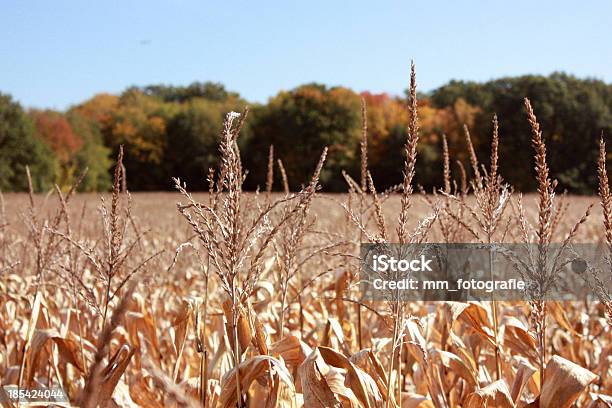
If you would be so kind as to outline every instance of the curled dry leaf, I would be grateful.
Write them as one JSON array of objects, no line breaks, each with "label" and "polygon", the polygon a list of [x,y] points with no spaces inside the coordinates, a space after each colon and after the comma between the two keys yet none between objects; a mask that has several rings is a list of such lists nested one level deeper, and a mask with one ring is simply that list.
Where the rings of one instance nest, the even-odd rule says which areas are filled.
[{"label": "curled dry leaf", "polygon": [[294,335],[284,336],[283,339],[273,344],[270,349],[270,354],[274,356],[280,356],[289,367],[299,367],[312,352],[312,350],[309,346]]},{"label": "curled dry leaf", "polygon": [[181,306],[172,324],[175,330],[174,342],[173,342],[176,354],[180,359],[188,330],[189,325],[193,318],[195,309],[194,308],[194,303],[189,299],[182,299]]},{"label": "curled dry leaf", "polygon": [[[130,342],[135,348],[142,348],[141,340],[142,338],[147,345],[146,351],[159,363],[160,357],[158,353],[159,348],[156,329],[152,316],[148,313],[144,314],[139,312],[128,311],[125,315],[125,324],[128,331]],[[175,347],[177,343],[177,341],[175,337]],[[183,336],[183,344],[184,342],[184,334]],[[180,343],[182,348],[182,343]]]},{"label": "curled dry leaf", "polygon": [[596,380],[598,376],[590,371],[574,363],[559,356],[554,356],[549,360],[544,373],[544,383],[541,394],[539,399],[541,408],[565,408],[569,407],[574,403],[589,384]]},{"label": "curled dry leaf", "polygon": [[338,348],[342,347],[346,352],[347,346],[345,343],[345,337],[344,332],[340,323],[337,319],[333,318],[328,318],[323,334],[323,337],[321,343],[326,346],[330,346]]},{"label": "curled dry leaf", "polygon": [[344,402],[356,407],[360,405],[352,390],[344,385],[343,379],[338,370],[326,363],[321,354],[317,347],[306,359],[300,367],[299,371],[301,379],[302,390],[304,401],[304,406],[315,408],[331,408],[342,407]]},{"label": "curled dry leaf", "polygon": [[504,329],[504,345],[505,345],[516,354],[528,357],[535,363],[538,359],[536,339],[533,335],[527,328],[523,322],[513,317],[510,317],[505,320]]},{"label": "curled dry leaf", "polygon": [[349,271],[337,271],[335,275],[335,285],[334,289],[336,296],[336,304],[337,312],[338,316],[344,316],[344,303],[343,298],[346,291],[349,285],[351,275]]},{"label": "curled dry leaf", "polygon": [[592,400],[588,407],[589,408],[612,408],[612,397],[611,397],[607,395],[591,393],[590,396]]},{"label": "curled dry leaf", "polygon": [[447,308],[447,313],[449,324],[452,330],[454,323],[457,319],[461,319],[464,323],[487,341],[493,346],[495,346],[495,340],[489,322],[487,310],[482,304],[476,303],[446,302]]},{"label": "curled dry leaf", "polygon": [[254,298],[254,302],[253,307],[257,312],[264,310],[267,305],[273,300],[275,293],[274,285],[268,281],[258,281],[254,288],[252,298]]},{"label": "curled dry leaf", "polygon": [[376,383],[372,377],[352,363],[346,356],[330,348],[324,347],[318,347],[319,351],[325,362],[331,366],[340,368],[347,371],[345,385],[350,388],[364,407],[372,408],[382,406],[383,400]]},{"label": "curled dry leaf", "polygon": [[520,362],[514,381],[511,392],[512,399],[515,404],[519,401],[523,390],[525,386],[537,371],[535,367],[526,362]]},{"label": "curled dry leaf", "polygon": [[33,334],[30,344],[28,366],[27,383],[30,384],[33,378],[35,369],[38,365],[38,360],[45,346],[51,341],[56,345],[60,356],[64,361],[71,364],[81,371],[84,371],[79,356],[79,346],[74,340],[62,337],[56,330],[52,329],[42,330],[36,329]]},{"label": "curled dry leaf", "polygon": [[127,367],[136,350],[125,344],[116,351],[109,361],[106,367],[102,370],[100,378],[96,388],[98,391],[98,398],[97,396],[98,405],[103,407],[112,396],[116,386]]},{"label": "curled dry leaf", "polygon": [[381,394],[386,401],[388,393],[387,386],[387,377],[382,364],[374,352],[370,349],[364,349],[352,355],[349,360],[358,367],[370,375],[375,381]]},{"label": "curled dry leaf", "polygon": [[[289,389],[293,391],[293,379],[283,363],[279,360],[269,356],[265,356],[261,355],[248,359],[240,364],[239,368],[240,378],[240,387],[242,394],[247,393],[253,381],[262,378],[266,378],[270,375],[281,380]],[[237,403],[236,388],[236,380],[235,369],[231,369],[223,378],[221,384],[221,390],[218,407],[223,408],[235,407]],[[270,367],[273,372],[270,374]]]},{"label": "curled dry leaf", "polygon": [[[98,367],[98,371],[90,373],[89,380],[92,383],[86,383],[84,388],[79,397],[81,406],[94,407],[106,407],[110,402],[116,387],[121,377],[125,371],[130,361],[136,350],[125,344],[118,348],[109,360],[106,366],[102,368]],[[86,390],[93,390],[89,395]]]},{"label": "curled dry leaf", "polygon": [[468,396],[464,405],[467,408],[479,408],[483,407],[494,408],[513,408],[516,406],[513,401],[507,384],[504,380],[499,380],[481,389],[476,391]]},{"label": "curled dry leaf", "polygon": [[253,310],[249,311],[253,321],[252,323],[254,328],[255,333],[252,339],[253,343],[259,354],[265,355],[269,354],[268,339],[268,335],[266,330],[264,326],[257,315]]},{"label": "curled dry leaf", "polygon": [[144,406],[152,408],[163,408],[163,405],[159,396],[155,394],[154,390],[150,386],[146,379],[141,372],[138,377],[134,378],[129,387],[131,397],[135,402],[141,406]]},{"label": "curled dry leaf", "polygon": [[552,301],[547,304],[547,306],[552,313],[553,316],[559,325],[573,335],[580,337],[581,335],[577,333],[573,326],[570,322],[565,311],[564,311],[563,307],[560,302],[556,301]]},{"label": "curled dry leaf", "polygon": [[458,376],[459,376],[465,380],[472,390],[477,386],[477,372],[476,372],[458,356],[450,352],[434,349],[430,351],[432,358],[440,362],[442,366],[443,366]]}]

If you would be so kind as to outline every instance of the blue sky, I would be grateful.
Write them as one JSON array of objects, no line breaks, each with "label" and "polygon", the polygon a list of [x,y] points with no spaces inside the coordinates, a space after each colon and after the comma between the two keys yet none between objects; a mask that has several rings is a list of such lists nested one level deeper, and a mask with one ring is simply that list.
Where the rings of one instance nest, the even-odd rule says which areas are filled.
[{"label": "blue sky", "polygon": [[612,1],[521,0],[505,1],[334,1],[265,1],[127,0],[121,1],[5,0],[0,10],[0,92],[9,93],[26,106],[63,109],[100,92],[118,93],[128,86],[161,83],[184,85],[196,80],[220,81],[250,100],[262,102],[282,89],[289,89],[303,83],[315,81],[331,85],[345,85],[357,90],[401,94],[407,86],[410,59],[415,60],[420,91],[430,90],[452,79],[483,80],[509,75],[563,71],[582,77],[589,76],[612,82]]}]

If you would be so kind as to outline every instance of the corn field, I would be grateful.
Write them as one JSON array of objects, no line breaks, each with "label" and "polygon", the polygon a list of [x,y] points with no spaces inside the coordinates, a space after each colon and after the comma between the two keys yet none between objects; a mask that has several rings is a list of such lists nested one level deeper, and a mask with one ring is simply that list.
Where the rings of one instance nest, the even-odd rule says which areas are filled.
[{"label": "corn field", "polygon": [[[548,244],[590,243],[603,245],[612,255],[612,200],[606,170],[606,148],[602,138],[599,164],[599,197],[571,197],[558,192],[546,156],[546,129],[541,129],[529,100],[525,99],[525,118],[532,130],[533,163],[524,164],[526,176],[537,179],[538,192],[524,196],[505,183],[498,169],[498,147],[500,135],[495,117],[490,156],[482,165],[465,130],[470,161],[459,174],[451,174],[448,150],[444,144],[444,185],[434,191],[420,191],[416,170],[418,135],[416,80],[413,66],[408,107],[411,117],[404,152],[403,183],[387,191],[378,191],[368,168],[367,121],[362,122],[361,171],[356,180],[346,173],[347,194],[323,194],[318,180],[329,152],[324,148],[318,163],[312,163],[311,181],[296,192],[289,191],[285,165],[270,147],[267,177],[260,192],[246,192],[241,188],[248,173],[242,166],[237,140],[248,113],[228,113],[220,135],[219,168],[208,171],[209,192],[192,193],[180,179],[174,179],[177,193],[130,193],[121,151],[116,161],[113,192],[100,196],[75,193],[78,183],[69,191],[55,190],[45,195],[13,194],[3,196],[0,211],[0,385],[20,388],[61,387],[70,399],[55,406],[104,407],[366,407],[370,408],[523,407],[612,407],[612,299],[608,289],[612,266],[595,278],[597,298],[576,302],[535,300],[520,302],[378,302],[362,299],[360,291],[360,243],[535,243],[540,249],[538,261],[525,267],[537,278],[554,280],[557,270],[549,265]],[[0,406],[26,406],[15,401],[0,387]],[[273,186],[276,173],[284,183]]]}]

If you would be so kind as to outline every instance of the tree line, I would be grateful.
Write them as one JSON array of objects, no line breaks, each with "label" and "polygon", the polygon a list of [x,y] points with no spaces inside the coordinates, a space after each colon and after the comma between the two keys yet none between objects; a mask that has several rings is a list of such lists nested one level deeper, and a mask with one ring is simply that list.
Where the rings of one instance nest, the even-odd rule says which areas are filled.
[{"label": "tree line", "polygon": [[[405,97],[354,91],[344,87],[330,87],[314,83],[280,92],[264,104],[250,104],[237,93],[228,91],[221,83],[197,82],[185,87],[158,85],[128,88],[119,95],[99,94],[64,111],[25,109],[8,95],[0,93],[0,190],[21,192],[27,188],[26,165],[30,168],[34,190],[44,191],[56,184],[62,187],[71,185],[81,169],[88,167],[88,173],[79,188],[84,191],[102,191],[110,189],[113,160],[120,145],[124,146],[128,182],[131,190],[172,190],[171,177],[179,177],[193,190],[206,190],[208,168],[216,166],[218,140],[224,115],[230,111],[243,111],[247,104],[250,109],[239,139],[244,167],[249,170],[244,187],[255,189],[265,184],[270,146],[274,145],[274,156],[283,161],[290,187],[295,190],[306,181],[324,146],[329,146],[328,160],[320,180],[327,191],[347,191],[343,171],[358,178],[360,141],[363,130],[367,127],[369,168],[382,189],[401,182],[402,156],[409,116]],[[480,157],[486,157],[494,113],[499,117],[500,134],[501,171],[509,183],[522,191],[532,191],[535,187],[530,166],[530,130],[522,106],[524,96],[531,99],[548,141],[551,169],[563,189],[577,193],[594,193],[596,186],[597,139],[612,132],[612,85],[596,79],[579,79],[561,72],[547,76],[532,75],[502,78],[485,82],[452,81],[426,94],[419,95],[419,140],[416,182],[427,190],[441,185],[443,178],[442,135],[446,136],[453,165],[451,170],[454,178],[459,180],[461,167],[469,168],[465,137],[466,127]],[[275,188],[281,189],[280,172],[275,171]]]}]

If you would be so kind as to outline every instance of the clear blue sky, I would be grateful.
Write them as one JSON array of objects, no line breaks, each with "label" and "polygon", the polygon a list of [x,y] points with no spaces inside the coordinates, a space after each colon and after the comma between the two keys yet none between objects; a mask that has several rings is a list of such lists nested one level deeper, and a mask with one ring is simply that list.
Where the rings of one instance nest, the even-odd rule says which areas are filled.
[{"label": "clear blue sky", "polygon": [[268,1],[126,0],[120,1],[4,0],[0,12],[0,92],[10,93],[26,106],[64,109],[99,92],[117,93],[128,86],[157,83],[186,84],[196,80],[217,80],[251,100],[262,102],[279,91],[312,81],[364,90],[401,94],[407,85],[409,61],[415,59],[420,90],[430,90],[452,79],[485,80],[506,75],[533,73],[547,74],[555,70],[612,81],[612,1],[517,0],[501,1],[357,1]]}]

